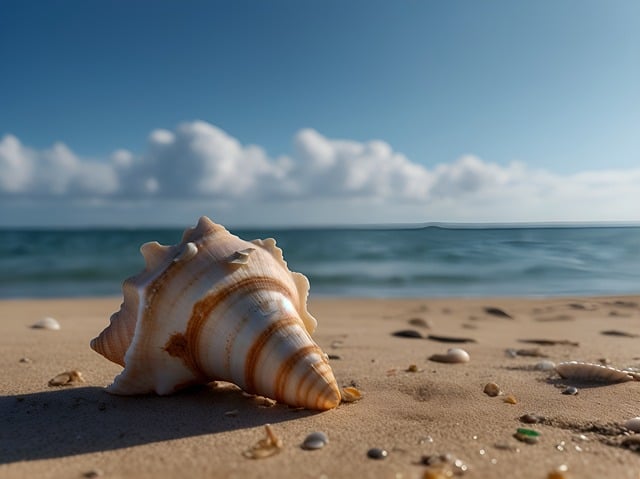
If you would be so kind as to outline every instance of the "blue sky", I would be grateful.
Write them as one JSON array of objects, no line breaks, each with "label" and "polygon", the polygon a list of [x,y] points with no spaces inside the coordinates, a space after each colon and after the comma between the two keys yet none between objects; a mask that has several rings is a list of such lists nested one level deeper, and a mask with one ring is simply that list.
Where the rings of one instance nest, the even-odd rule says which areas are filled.
[{"label": "blue sky", "polygon": [[0,15],[0,224],[191,224],[198,215],[206,214],[232,224],[292,224],[425,222],[640,221],[640,39],[640,3],[634,1],[438,2],[398,1],[221,2],[211,1],[17,2],[1,0]]}]

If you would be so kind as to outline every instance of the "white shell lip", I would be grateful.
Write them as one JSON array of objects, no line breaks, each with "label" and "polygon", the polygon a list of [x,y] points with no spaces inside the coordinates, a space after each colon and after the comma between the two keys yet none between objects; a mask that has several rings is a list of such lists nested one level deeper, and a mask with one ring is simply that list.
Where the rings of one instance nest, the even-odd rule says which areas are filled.
[{"label": "white shell lip", "polygon": [[323,410],[335,407],[340,403],[340,392],[325,355],[310,336],[317,322],[306,310],[309,281],[301,274],[290,271],[274,239],[245,241],[231,234],[221,226],[202,216],[195,228],[187,228],[179,245],[165,247],[156,242],[145,243],[141,248],[147,266],[141,273],[126,280],[123,285],[124,301],[120,310],[112,315],[110,325],[90,343],[93,349],[125,368],[107,390],[115,394],[128,395],[155,392],[161,395],[170,394],[188,385],[220,380],[233,382],[248,392],[272,398],[290,405]]}]

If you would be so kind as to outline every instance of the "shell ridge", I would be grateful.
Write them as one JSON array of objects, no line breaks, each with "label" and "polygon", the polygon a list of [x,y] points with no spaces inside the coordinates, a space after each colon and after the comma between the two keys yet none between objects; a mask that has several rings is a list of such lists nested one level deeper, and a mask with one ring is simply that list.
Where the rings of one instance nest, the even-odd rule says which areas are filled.
[{"label": "shell ridge", "polygon": [[323,354],[318,345],[313,343],[299,349],[289,356],[280,366],[275,376],[276,377],[275,398],[277,400],[286,403],[285,395],[286,381],[297,363],[302,358],[315,352],[322,357]]},{"label": "shell ridge", "polygon": [[258,360],[265,346],[276,333],[286,328],[301,324],[300,318],[294,316],[282,316],[267,326],[254,341],[247,354],[245,361],[245,369],[244,373],[247,392],[253,392],[255,389],[257,366]]},{"label": "shell ridge", "polygon": [[213,312],[218,308],[220,304],[229,301],[231,297],[240,294],[247,294],[251,292],[266,288],[280,293],[289,298],[289,290],[277,279],[266,276],[263,277],[248,277],[202,298],[194,304],[187,325],[185,335],[199,369],[204,370],[203,366],[199,363],[201,355],[199,351],[200,339],[200,335],[204,325],[210,318]]}]

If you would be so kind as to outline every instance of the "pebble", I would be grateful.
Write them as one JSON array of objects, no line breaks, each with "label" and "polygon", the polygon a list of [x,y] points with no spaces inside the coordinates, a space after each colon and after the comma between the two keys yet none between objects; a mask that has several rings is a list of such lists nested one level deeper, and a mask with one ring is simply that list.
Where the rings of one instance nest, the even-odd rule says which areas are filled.
[{"label": "pebble", "polygon": [[525,414],[519,418],[521,422],[528,424],[535,424],[543,422],[546,418],[543,416],[538,415],[534,414]]},{"label": "pebble", "polygon": [[88,478],[94,478],[103,476],[103,471],[99,469],[93,469],[83,473],[83,477]]},{"label": "pebble", "polygon": [[538,362],[534,367],[535,370],[542,371],[549,371],[554,370],[556,365],[553,361],[548,360],[545,360]]},{"label": "pebble", "polygon": [[27,357],[24,357],[20,358],[19,362],[22,363],[30,363],[33,361],[29,358]]},{"label": "pebble", "polygon": [[302,449],[309,450],[315,450],[323,448],[329,441],[327,435],[322,432],[312,432],[305,438],[302,444]]},{"label": "pebble", "polygon": [[631,431],[636,432],[640,432],[640,417],[635,417],[633,418],[628,420],[623,424],[625,428],[629,429]]},{"label": "pebble", "polygon": [[572,386],[567,386],[562,392],[562,394],[567,395],[576,395],[578,394],[578,390],[576,387]]},{"label": "pebble", "polygon": [[429,357],[429,360],[438,362],[449,363],[462,363],[469,362],[470,358],[469,354],[465,350],[457,348],[450,348],[446,354],[435,354]]},{"label": "pebble", "polygon": [[495,397],[501,394],[501,392],[502,392],[500,388],[497,384],[493,382],[488,382],[485,386],[483,390],[484,393],[491,397]]},{"label": "pebble", "polygon": [[398,337],[409,338],[414,338],[423,339],[423,337],[421,333],[415,330],[409,329],[405,330],[402,330],[396,331],[392,333],[392,336]]},{"label": "pebble", "polygon": [[408,323],[414,326],[425,328],[427,328],[427,329],[431,327],[431,324],[426,319],[418,317],[408,319]]},{"label": "pebble", "polygon": [[36,329],[43,329],[52,331],[62,329],[58,321],[51,317],[44,317],[35,323],[31,325],[31,328]]},{"label": "pebble", "polygon": [[66,371],[57,375],[48,382],[48,386],[66,386],[85,382],[85,381],[80,371],[75,370]]},{"label": "pebble", "polygon": [[517,404],[518,401],[517,400],[512,394],[508,395],[502,400],[506,403],[511,404]]},{"label": "pebble", "polygon": [[485,313],[499,317],[510,319],[513,319],[513,316],[512,316],[503,310],[499,308],[495,307],[484,307],[484,311]]},{"label": "pebble", "polygon": [[380,448],[372,448],[367,451],[367,455],[369,458],[378,460],[385,459],[388,455],[388,451],[384,449]]}]

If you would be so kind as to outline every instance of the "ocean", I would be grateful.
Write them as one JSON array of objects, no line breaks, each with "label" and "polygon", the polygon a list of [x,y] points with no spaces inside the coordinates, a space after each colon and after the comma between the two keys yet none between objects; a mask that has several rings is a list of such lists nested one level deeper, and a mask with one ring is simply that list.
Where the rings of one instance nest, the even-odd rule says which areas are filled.
[{"label": "ocean", "polygon": [[[406,297],[523,296],[529,297],[585,295],[640,294],[640,227],[517,227],[511,228],[443,227],[430,226],[422,228],[316,229],[231,230],[244,239],[272,237],[277,240],[291,269],[305,274],[311,281],[311,296]],[[0,298],[49,297],[78,297],[120,295],[122,281],[144,268],[139,246],[149,240],[172,245],[181,239],[182,229],[6,230],[0,230]]]}]

